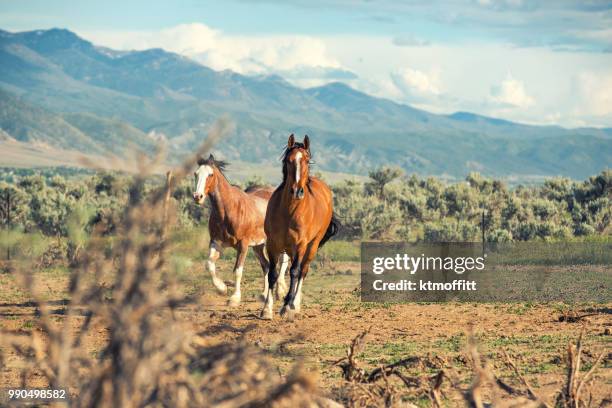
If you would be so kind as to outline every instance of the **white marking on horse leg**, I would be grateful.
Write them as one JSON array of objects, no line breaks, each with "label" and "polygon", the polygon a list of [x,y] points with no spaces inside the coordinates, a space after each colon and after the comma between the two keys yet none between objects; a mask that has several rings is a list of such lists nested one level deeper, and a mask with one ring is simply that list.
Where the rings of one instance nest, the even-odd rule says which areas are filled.
[{"label": "white marking on horse leg", "polygon": [[296,292],[296,294],[294,298],[293,304],[295,311],[296,312],[300,312],[301,308],[302,290],[303,279],[304,278],[300,277],[297,287]]},{"label": "white marking on horse leg", "polygon": [[288,269],[290,257],[284,252],[281,256],[281,263],[279,275],[277,280],[276,291],[277,300],[279,300],[286,295],[287,291],[287,286],[285,280],[285,274],[287,269]]},{"label": "white marking on horse leg", "polygon": [[266,296],[266,300],[260,316],[262,319],[271,320],[272,320],[273,316],[273,289],[269,288]]},{"label": "white marking on horse leg", "polygon": [[243,266],[241,265],[235,269],[235,289],[234,294],[230,297],[229,304],[229,305],[233,307],[239,305],[241,300],[241,292],[240,290],[241,280],[243,272]]},{"label": "white marking on horse leg", "polygon": [[264,273],[264,287],[262,292],[260,296],[261,296],[261,300],[265,301],[266,297],[268,293],[269,286],[268,277],[268,272],[267,269]]},{"label": "white marking on horse leg", "polygon": [[227,288],[225,284],[221,279],[217,277],[216,273],[216,269],[215,260],[217,259],[218,251],[213,243],[210,248],[210,252],[209,257],[207,264],[208,270],[212,278],[213,284],[218,291],[222,294],[224,294],[227,292]]}]

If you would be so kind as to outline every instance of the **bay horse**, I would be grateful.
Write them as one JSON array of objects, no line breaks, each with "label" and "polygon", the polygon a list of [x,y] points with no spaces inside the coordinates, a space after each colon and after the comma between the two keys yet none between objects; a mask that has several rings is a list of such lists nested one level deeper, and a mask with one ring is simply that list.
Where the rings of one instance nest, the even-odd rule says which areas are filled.
[{"label": "bay horse", "polygon": [[[211,154],[208,159],[200,158],[197,162],[198,167],[194,174],[196,185],[193,198],[198,204],[203,205],[206,196],[210,198],[211,208],[208,225],[210,239],[209,254],[207,265],[213,284],[219,293],[224,294],[228,292],[224,281],[217,276],[215,263],[224,247],[232,247],[238,252],[234,267],[235,279],[235,290],[227,303],[233,307],[238,306],[241,300],[241,282],[244,264],[249,246],[253,248],[264,274],[264,289],[260,298],[265,299],[268,293],[268,277],[269,263],[264,254],[265,234],[263,227],[266,209],[273,190],[272,188],[258,187],[250,188],[245,191],[235,186],[231,185],[223,173],[227,163],[217,159]],[[282,258],[281,277],[278,281],[277,296],[286,291],[284,279],[284,272],[288,265],[289,258],[286,256]]]},{"label": "bay horse", "polygon": [[273,319],[273,297],[270,288],[274,286],[278,278],[276,266],[284,252],[290,257],[291,261],[289,290],[284,300],[284,304],[280,312],[281,316],[287,315],[290,320],[301,310],[301,293],[304,280],[308,273],[310,264],[320,247],[338,231],[339,223],[333,212],[332,191],[323,181],[310,175],[309,170],[311,156],[309,136],[305,136],[302,144],[295,141],[295,136],[291,134],[283,154],[283,181],[274,192],[268,203],[264,226],[266,237],[266,250],[269,262],[268,289],[265,304],[260,316],[264,319]]}]

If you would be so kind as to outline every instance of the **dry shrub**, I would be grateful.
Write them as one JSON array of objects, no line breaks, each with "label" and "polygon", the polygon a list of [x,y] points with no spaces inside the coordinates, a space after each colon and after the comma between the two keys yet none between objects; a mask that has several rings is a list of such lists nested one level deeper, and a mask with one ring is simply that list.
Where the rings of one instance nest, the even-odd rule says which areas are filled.
[{"label": "dry shrub", "polygon": [[405,407],[413,404],[406,404],[403,400],[409,396],[416,397],[428,395],[434,407],[441,407],[441,386],[445,375],[443,371],[439,371],[435,376],[428,375],[412,376],[407,375],[403,369],[410,367],[418,367],[431,366],[428,360],[417,357],[409,357],[390,364],[380,366],[370,371],[363,368],[357,358],[359,354],[363,351],[370,328],[354,338],[347,350],[347,357],[339,360],[333,364],[342,369],[344,379],[346,383],[343,392],[343,396],[349,407]]},{"label": "dry shrub", "polygon": [[[139,157],[140,174],[136,175],[129,191],[129,201],[118,229],[118,241],[111,251],[105,250],[103,235],[94,231],[87,247],[82,250],[71,272],[68,301],[60,323],[54,321],[50,307],[36,291],[36,276],[31,273],[31,268],[20,268],[13,271],[29,292],[39,312],[39,329],[26,334],[4,330],[0,341],[3,348],[11,348],[25,362],[21,374],[21,387],[26,387],[34,372],[42,375],[50,387],[69,389],[72,407],[130,407],[163,406],[173,407],[310,406],[324,405],[331,402],[317,396],[315,385],[310,375],[297,366],[286,379],[281,377],[264,351],[243,341],[215,346],[207,345],[205,339],[191,330],[190,325],[178,316],[177,308],[193,300],[182,295],[173,279],[173,272],[166,261],[166,255],[171,244],[166,238],[168,227],[173,223],[173,215],[167,204],[173,187],[191,170],[199,154],[206,154],[214,142],[229,130],[229,121],[221,120],[216,123],[207,140],[195,156],[168,175],[166,185],[145,197],[142,189],[147,172],[159,158],[150,161]],[[95,356],[82,345],[86,338],[101,335],[91,328],[99,322],[105,327],[104,347]]]},{"label": "dry shrub", "polygon": [[598,313],[591,313],[581,314],[579,311],[575,310],[566,310],[561,313],[558,318],[558,322],[576,323],[581,321],[587,317],[594,316],[598,315],[596,314]]},{"label": "dry shrub", "polygon": [[68,257],[67,254],[68,250],[68,246],[64,240],[58,239],[53,239],[48,246],[44,252],[40,256],[36,265],[36,269],[48,268],[54,266],[66,266]]},{"label": "dry shrub", "polygon": [[[534,394],[533,391],[524,378],[519,372],[510,357],[506,354],[506,362],[510,367],[514,367],[514,371],[519,377],[528,390],[525,392],[516,389],[505,383],[495,375],[491,366],[491,362],[481,356],[477,347],[475,338],[471,332],[468,338],[467,349],[468,361],[471,366],[473,377],[472,383],[469,389],[463,393],[464,399],[470,407],[479,408],[483,408],[487,406],[502,407],[539,407],[546,406],[539,397]],[[484,394],[488,391],[492,394],[492,403],[484,403]]]},{"label": "dry shrub", "polygon": [[[469,387],[464,386],[452,368],[448,367],[446,361],[436,361],[436,357],[408,357],[391,364],[382,365],[370,371],[362,366],[357,357],[364,349],[370,329],[354,338],[347,351],[347,356],[333,364],[342,368],[345,385],[341,391],[342,397],[350,407],[415,407],[411,404],[404,401],[408,398],[427,396],[432,407],[453,406],[464,404],[473,408],[496,407],[500,408],[515,407],[552,407],[539,396],[506,350],[502,350],[503,363],[513,374],[520,386],[512,386],[505,382],[494,373],[492,362],[480,355],[474,335],[469,333],[466,348],[466,356],[465,361],[472,373],[472,380]],[[592,406],[594,402],[591,393],[594,386],[593,375],[604,358],[605,352],[593,359],[591,368],[583,375],[579,375],[582,356],[582,333],[576,345],[570,344],[568,348],[568,364],[566,381],[562,388],[557,391],[554,406],[560,408],[586,408]],[[424,375],[410,376],[401,370],[408,367],[417,368],[422,372],[427,368],[440,370],[433,376]],[[599,406],[606,406],[606,399]]]},{"label": "dry shrub", "polygon": [[[501,407],[552,407],[549,403],[545,402],[535,391],[507,352],[503,350],[506,365],[520,382],[522,389],[514,388],[495,376],[489,361],[481,357],[476,346],[475,338],[471,334],[468,338],[468,353],[474,376],[471,387],[464,394],[465,399],[470,407],[480,408],[488,406]],[[592,377],[606,353],[601,353],[595,360],[588,372],[579,379],[579,374],[582,357],[582,345],[583,331],[577,341],[577,345],[568,344],[568,361],[566,381],[562,388],[558,391],[554,406],[566,408],[585,408],[593,406],[593,400],[591,392],[593,386]],[[484,403],[483,396],[487,389],[492,393],[492,403]]]},{"label": "dry shrub", "polygon": [[588,372],[587,372],[580,378],[579,374],[581,365],[583,350],[582,342],[584,331],[582,331],[575,346],[571,342],[568,346],[568,367],[565,385],[559,394],[555,405],[570,408],[579,408],[592,406],[592,395],[591,393],[593,385],[592,376],[604,357],[605,353],[604,351],[596,358]]}]

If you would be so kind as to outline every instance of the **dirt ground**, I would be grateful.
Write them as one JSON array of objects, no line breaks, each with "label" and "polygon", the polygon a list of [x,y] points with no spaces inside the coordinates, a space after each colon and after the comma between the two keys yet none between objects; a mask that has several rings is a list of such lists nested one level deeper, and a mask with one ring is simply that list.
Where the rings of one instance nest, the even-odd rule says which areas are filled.
[{"label": "dirt ground", "polygon": [[[342,385],[341,370],[334,363],[346,355],[347,347],[355,336],[371,328],[366,347],[359,358],[365,368],[372,368],[411,356],[418,356],[437,362],[435,367],[423,368],[412,374],[434,373],[441,368],[451,373],[460,385],[468,387],[471,380],[471,373],[464,360],[467,335],[470,328],[476,337],[482,354],[492,360],[495,373],[512,384],[520,384],[501,360],[502,348],[510,354],[523,374],[543,399],[552,403],[564,380],[568,342],[575,340],[584,327],[585,370],[602,351],[608,354],[595,376],[593,390],[596,401],[612,400],[612,384],[611,355],[612,305],[584,305],[496,304],[449,303],[441,304],[384,304],[362,303],[359,297],[359,264],[347,262],[315,267],[304,283],[303,313],[294,321],[285,321],[277,313],[273,321],[265,321],[258,318],[262,305],[258,298],[262,285],[261,270],[250,257],[243,280],[243,302],[238,308],[229,308],[226,304],[228,297],[215,293],[201,262],[195,262],[178,277],[186,293],[196,295],[197,301],[181,308],[179,313],[185,320],[188,328],[203,335],[209,343],[227,342],[242,337],[266,349],[273,350],[281,373],[286,373],[299,361],[317,375],[320,387],[333,397]],[[37,330],[36,310],[10,274],[0,274],[0,323],[3,328],[23,332]],[[54,319],[61,322],[68,278],[65,268],[43,270],[37,274],[39,286],[54,309]],[[20,384],[18,373],[21,363],[9,349],[0,374],[0,387],[14,387]],[[105,335],[104,323],[96,320],[92,335],[85,339],[84,345],[94,354],[103,347]],[[224,260],[217,265],[221,275],[232,290],[231,260]],[[568,310],[587,316],[576,322],[560,321],[560,317]],[[45,386],[41,378],[28,378],[29,386]],[[417,405],[428,406],[427,397],[413,400]],[[277,301],[275,307],[276,314],[282,305]],[[449,395],[450,406],[457,396]]]}]

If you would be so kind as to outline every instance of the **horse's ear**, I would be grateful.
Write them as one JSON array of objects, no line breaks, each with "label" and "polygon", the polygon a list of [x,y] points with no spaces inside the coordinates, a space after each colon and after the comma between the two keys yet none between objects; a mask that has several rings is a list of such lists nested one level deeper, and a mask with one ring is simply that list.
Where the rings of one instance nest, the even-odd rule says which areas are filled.
[{"label": "horse's ear", "polygon": [[198,157],[197,161],[197,165],[199,166],[203,165],[206,161],[203,157],[199,156],[201,157]]},{"label": "horse's ear", "polygon": [[309,136],[307,135],[305,135],[303,143],[304,145],[305,150],[308,150],[306,151],[310,152],[310,148]]},{"label": "horse's ear", "polygon": [[292,148],[294,146],[295,142],[295,137],[293,133],[289,136],[288,141],[287,145],[289,147],[287,148]]},{"label": "horse's ear", "polygon": [[209,156],[209,160],[214,161],[215,159],[213,155],[212,156],[212,152]]}]

